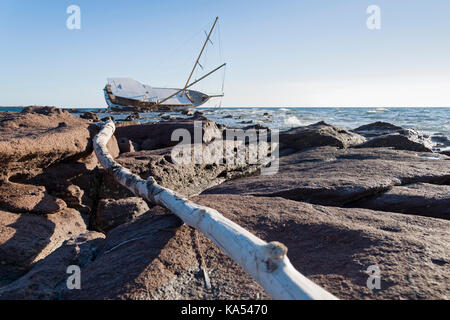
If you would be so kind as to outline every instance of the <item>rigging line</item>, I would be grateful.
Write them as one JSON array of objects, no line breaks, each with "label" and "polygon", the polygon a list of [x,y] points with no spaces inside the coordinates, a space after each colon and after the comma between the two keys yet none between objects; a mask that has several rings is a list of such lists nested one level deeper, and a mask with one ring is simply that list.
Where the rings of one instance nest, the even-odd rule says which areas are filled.
[{"label": "rigging line", "polygon": [[222,88],[222,95],[224,92],[225,76],[226,74],[226,65],[223,72],[222,83],[222,85],[221,90]]},{"label": "rigging line", "polygon": [[[160,70],[166,69],[167,66],[169,66],[169,58],[172,58],[176,53],[180,52],[183,47],[188,43],[192,42],[193,39],[200,36],[202,33],[201,29],[202,30],[203,30],[209,26],[209,23],[207,23],[199,30],[201,31],[197,31],[190,36],[191,37],[186,37],[184,41],[179,45],[173,49],[167,54],[165,55],[163,59],[160,59],[159,63],[155,64],[159,67]],[[183,63],[183,66],[187,65],[189,60],[185,59],[187,61]],[[189,62],[191,61],[190,59]]]},{"label": "rigging line", "polygon": [[219,56],[220,62],[223,62],[222,50],[221,45],[221,39],[220,26],[220,22],[219,20],[218,26],[217,33],[219,45]]},{"label": "rigging line", "polygon": [[[223,61],[223,57],[221,41],[221,24],[219,20],[217,32],[218,34],[219,52],[219,58],[222,63]],[[226,65],[223,71],[222,82],[221,91],[223,95],[224,92],[224,88],[226,72]],[[222,105],[222,99],[221,97],[220,106]]]}]

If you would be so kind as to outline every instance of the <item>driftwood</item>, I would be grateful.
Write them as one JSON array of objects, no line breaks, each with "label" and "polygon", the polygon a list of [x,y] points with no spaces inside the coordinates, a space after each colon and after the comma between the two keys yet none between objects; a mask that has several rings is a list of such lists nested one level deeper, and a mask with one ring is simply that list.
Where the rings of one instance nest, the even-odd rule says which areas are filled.
[{"label": "driftwood", "polygon": [[114,161],[107,148],[107,143],[115,131],[114,121],[109,120],[94,139],[94,150],[101,165],[121,184],[126,187],[136,195],[163,206],[168,209],[190,226],[200,231],[213,242],[225,253],[236,262],[258,282],[273,299],[335,299],[337,298],[305,277],[294,268],[286,255],[287,249],[283,244],[276,242],[267,243],[222,215],[216,210],[193,203],[171,190],[158,185],[152,176],[145,181]]}]

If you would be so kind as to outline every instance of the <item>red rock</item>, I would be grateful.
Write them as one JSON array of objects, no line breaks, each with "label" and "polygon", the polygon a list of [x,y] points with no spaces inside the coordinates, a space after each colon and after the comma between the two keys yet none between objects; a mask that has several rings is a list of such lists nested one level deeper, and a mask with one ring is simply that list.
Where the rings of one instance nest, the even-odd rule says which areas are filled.
[{"label": "red rock", "polygon": [[325,122],[318,122],[318,123],[303,127],[294,128],[288,131],[280,132],[279,141],[282,148],[287,149],[300,150],[311,147],[330,146],[341,148],[346,148],[364,143],[366,139],[358,134],[346,130],[342,128],[326,124]]},{"label": "red rock", "polygon": [[92,231],[65,241],[63,245],[45,258],[39,261],[27,274],[8,285],[0,289],[0,299],[25,300],[55,300],[60,299],[63,293],[69,290],[66,283],[69,276],[67,269],[70,265],[75,265],[81,268],[85,266],[95,259],[96,251],[100,245],[105,236],[101,233]]},{"label": "red rock", "polygon": [[395,186],[417,182],[421,182],[437,184],[448,184],[450,180],[450,161],[444,160],[449,158],[441,154],[441,159],[431,159],[427,157],[428,153],[424,155],[415,152],[394,150],[384,148],[366,149],[339,149],[327,147],[306,150],[280,158],[279,172],[274,175],[259,175],[233,180],[205,191],[204,194],[242,194],[264,196],[278,196],[289,199],[319,204],[337,206],[352,206],[355,202],[367,197],[386,191]]},{"label": "red rock", "polygon": [[199,244],[202,254],[207,262],[207,268],[210,272],[213,290],[206,290],[199,263],[198,250],[193,230],[183,224],[173,215],[161,215],[150,213],[141,216],[132,222],[121,225],[110,232],[100,248],[96,258],[93,262],[82,269],[83,283],[80,290],[75,290],[63,294],[63,299],[208,299],[254,299],[267,296],[264,292],[251,278],[207,240],[198,234]]},{"label": "red rock", "polygon": [[[450,295],[450,272],[448,266],[450,262],[450,221],[431,218],[360,209],[328,207],[303,203],[274,197],[260,197],[233,195],[202,195],[192,199],[199,203],[213,208],[266,241],[279,241],[288,246],[288,258],[300,272],[341,299],[448,299]],[[111,231],[100,245],[92,261],[81,266],[82,281],[81,290],[68,291],[63,288],[56,291],[61,299],[244,299],[269,298],[255,281],[205,237],[184,225],[175,216],[153,212],[142,216]],[[381,290],[371,290],[367,288],[368,273],[366,268],[376,264],[381,270]],[[52,256],[62,256],[65,245],[41,263],[39,270],[52,270],[59,264],[68,265],[67,258],[58,264]],[[209,274],[212,290],[205,290],[200,264],[204,265]],[[45,274],[50,281],[38,277],[43,284],[36,288],[54,288],[52,274]],[[8,292],[15,298],[13,288],[21,288],[10,285]],[[29,288],[34,288],[31,282],[25,282]],[[8,298],[3,294],[0,289],[0,298]]]},{"label": "red rock", "polygon": [[98,115],[92,112],[86,112],[82,114],[81,113],[80,118],[88,120],[91,120],[96,122],[100,121],[100,120]]},{"label": "red rock", "polygon": [[400,131],[404,129],[404,128],[385,122],[380,121],[372,123],[365,125],[363,125],[353,130],[353,131],[365,136],[366,137],[370,137],[388,134]]},{"label": "red rock", "polygon": [[[202,161],[196,165],[194,161],[190,163],[182,164],[175,163],[172,158],[172,152],[173,148],[168,148],[153,150],[143,150],[138,152],[121,154],[116,160],[120,164],[128,169],[133,173],[144,179],[152,176],[163,186],[176,191],[184,195],[191,196],[199,193],[226,180],[248,175],[262,167],[258,164],[240,163],[217,164],[212,161]],[[128,190],[114,182],[112,178],[105,174],[100,194],[100,198],[105,198],[118,199],[133,196]],[[216,144],[221,147],[228,141],[216,140],[207,145]]]},{"label": "red rock", "polygon": [[89,122],[76,117],[64,110],[53,108],[33,108],[24,109],[22,113],[0,113],[0,178],[6,180],[12,176],[19,175],[32,176],[41,173],[43,169],[59,161],[88,155],[92,151],[91,134],[89,127]]},{"label": "red rock", "polygon": [[0,283],[3,285],[7,284],[19,277],[29,270],[34,263],[44,258],[60,246],[66,240],[70,238],[86,231],[86,226],[83,221],[79,212],[72,209],[67,209],[50,215],[40,215],[16,214],[4,211],[0,211]]},{"label": "red rock", "polygon": [[[202,204],[214,208],[230,219],[267,241],[279,241],[288,247],[288,257],[296,269],[313,281],[341,299],[448,299],[450,295],[450,221],[424,217],[375,211],[363,209],[326,207],[277,198],[258,197],[234,195],[202,195],[192,199]],[[381,273],[381,289],[372,291],[367,288],[368,273],[367,268],[372,265],[378,265]],[[233,272],[221,274],[224,280],[233,277]]]},{"label": "red rock", "polygon": [[102,172],[98,167],[99,164],[94,154],[80,161],[74,161],[58,163],[47,168],[40,174],[31,179],[25,180],[26,183],[45,186],[48,192],[54,196],[64,200],[68,206],[79,211],[84,215],[89,215],[95,208],[97,202],[102,176]]},{"label": "red rock", "polygon": [[6,210],[12,212],[18,213],[51,214],[60,211],[66,208],[66,204],[63,200],[53,197],[47,193],[45,187],[41,186],[26,185],[14,183],[6,183],[4,184],[0,184],[0,209]]},{"label": "red rock", "polygon": [[190,118],[191,119],[178,120],[161,122],[156,124],[150,124],[134,125],[117,127],[115,133],[116,139],[127,138],[140,145],[143,150],[147,150],[158,149],[173,146],[179,143],[179,141],[171,141],[172,133],[177,129],[187,129],[190,133],[193,140],[194,138],[194,121],[202,121],[202,137],[200,137],[204,143],[207,143],[218,137],[221,137],[222,134],[215,123],[206,119]]},{"label": "red rock", "polygon": [[408,150],[422,152],[432,152],[432,145],[431,141],[427,142],[420,138],[416,135],[407,135],[396,133],[374,137],[374,138],[357,147],[365,148],[391,147],[397,150]]},{"label": "red rock", "polygon": [[101,199],[98,205],[96,217],[96,227],[102,231],[107,232],[121,224],[134,220],[137,217],[149,211],[149,208],[146,202],[142,198],[132,197],[118,200],[108,199]]},{"label": "red rock", "polygon": [[354,204],[354,206],[378,210],[420,215],[446,219],[450,219],[450,186],[446,185],[436,185],[424,183],[414,183],[402,186],[395,186],[391,189],[387,191],[362,200]]},{"label": "red rock", "polygon": [[135,152],[139,149],[137,144],[132,142],[130,139],[123,137],[121,138],[120,138],[118,142],[119,148],[121,153]]}]

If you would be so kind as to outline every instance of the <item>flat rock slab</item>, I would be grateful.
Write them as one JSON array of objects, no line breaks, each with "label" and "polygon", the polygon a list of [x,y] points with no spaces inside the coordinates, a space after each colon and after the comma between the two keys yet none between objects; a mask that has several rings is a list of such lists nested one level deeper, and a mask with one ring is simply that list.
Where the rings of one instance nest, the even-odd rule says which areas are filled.
[{"label": "flat rock slab", "polygon": [[[313,281],[341,299],[450,299],[450,221],[424,217],[406,215],[361,209],[354,209],[319,206],[278,198],[273,198],[233,195],[201,195],[192,200],[215,209],[225,216],[266,241],[279,241],[288,247],[288,257],[296,269]],[[368,266],[377,265],[381,271],[381,290],[372,290],[367,288]],[[222,274],[224,280],[233,275]]]},{"label": "flat rock slab", "polygon": [[126,138],[130,140],[137,146],[144,150],[148,150],[159,149],[173,146],[179,143],[179,139],[172,141],[172,135],[176,129],[182,129],[187,130],[192,138],[191,142],[194,143],[195,123],[197,120],[200,125],[199,130],[199,142],[207,143],[211,141],[215,138],[221,137],[222,133],[214,122],[210,121],[203,117],[193,117],[195,118],[173,120],[156,123],[122,126],[118,126],[114,134],[117,139],[120,140]]},{"label": "flat rock slab", "polygon": [[390,147],[399,150],[408,150],[422,152],[432,152],[432,145],[431,141],[427,143],[424,139],[420,139],[418,136],[410,135],[406,135],[395,133],[375,137],[361,145],[358,147],[365,148]]},{"label": "flat rock slab", "polygon": [[349,205],[363,198],[388,190],[394,186],[417,182],[423,182],[437,184],[450,184],[450,157],[443,155],[431,158],[429,153],[422,153],[394,150],[385,148],[365,149],[341,149],[326,147],[306,150],[280,158],[279,172],[274,175],[259,175],[230,181],[205,191],[204,194],[240,194],[264,196],[278,196],[289,199],[326,205],[339,206]]},{"label": "flat rock slab", "polygon": [[[202,299],[236,299],[240,298],[255,299],[259,297],[266,297],[265,293],[257,284],[208,240],[185,225],[173,215],[149,214],[142,215],[132,222],[120,226],[112,230],[100,246],[95,260],[82,269],[83,283],[81,290],[73,290],[62,295],[64,299]],[[200,251],[203,256],[212,282],[213,290],[206,290],[200,266],[201,262]]]},{"label": "flat rock slab", "polygon": [[61,245],[66,240],[81,233],[86,232],[86,226],[79,212],[72,209],[67,209],[50,215],[42,215],[16,214],[4,211],[0,211],[0,285],[5,285],[16,279],[28,271],[33,264],[47,256]]},{"label": "flat rock slab", "polygon": [[15,281],[4,287],[0,288],[0,300],[57,300],[61,299],[63,293],[69,291],[67,284],[67,280],[74,273],[67,273],[69,266],[78,266],[81,268],[90,263],[95,257],[98,248],[105,236],[101,233],[91,231],[65,241],[63,245],[45,258],[36,263],[31,270],[22,277]]},{"label": "flat rock slab", "polygon": [[[450,295],[450,243],[450,221],[361,209],[347,209],[315,205],[278,198],[231,195],[200,195],[191,200],[213,208],[266,241],[279,241],[288,246],[288,256],[295,267],[303,274],[341,299],[448,299]],[[182,224],[175,216],[166,214],[162,208],[155,207],[153,213],[142,215],[135,220],[113,229],[104,240],[95,235],[82,235],[78,239],[69,241],[39,263],[24,277],[0,290],[0,299],[47,297],[67,299],[268,299],[267,294],[252,278],[200,233]],[[81,290],[68,291],[64,284],[67,276],[60,273],[70,264],[80,265],[82,277]],[[381,290],[371,290],[367,288],[368,266],[377,265],[381,271]],[[212,288],[207,290],[203,279],[202,266],[208,271]]]},{"label": "flat rock slab", "polygon": [[44,108],[26,108],[20,113],[0,113],[0,180],[6,180],[13,175],[25,175],[32,176],[41,172],[43,168],[47,167],[56,162],[75,157],[79,157],[88,154],[92,151],[91,131],[89,130],[90,122],[76,117],[65,110],[48,107]]},{"label": "flat rock slab", "polygon": [[403,186],[395,186],[390,190],[370,198],[361,201],[354,204],[355,206],[377,210],[407,213],[446,219],[450,219],[450,185],[436,185],[424,183],[415,183]]},{"label": "flat rock slab", "polygon": [[362,136],[356,133],[348,131],[342,128],[327,124],[324,122],[318,122],[318,123],[307,126],[295,128],[280,133],[279,139],[281,147],[285,149],[301,150],[307,148],[325,146],[332,146],[340,148],[346,148],[364,143],[367,140]]},{"label": "flat rock slab", "polygon": [[0,184],[0,209],[16,213],[48,214],[54,213],[64,209],[67,207],[65,202],[48,194],[43,186],[26,185],[14,183],[6,183],[4,184]]}]

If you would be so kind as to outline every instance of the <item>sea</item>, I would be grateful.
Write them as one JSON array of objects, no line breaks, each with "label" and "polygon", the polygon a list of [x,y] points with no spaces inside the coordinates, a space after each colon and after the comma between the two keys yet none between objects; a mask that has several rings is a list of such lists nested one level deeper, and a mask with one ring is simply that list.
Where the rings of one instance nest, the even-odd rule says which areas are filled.
[{"label": "sea", "polygon": [[[230,127],[245,127],[250,125],[259,124],[272,129],[285,130],[295,127],[308,125],[321,121],[348,129],[353,129],[362,125],[378,121],[388,122],[406,128],[414,129],[424,134],[428,134],[437,140],[443,141],[442,150],[450,149],[450,107],[442,108],[410,108],[406,107],[378,108],[332,107],[250,107],[243,108],[229,107],[204,108],[205,107],[194,109],[200,111],[209,119]],[[85,111],[98,111],[100,117],[113,116],[116,121],[124,121],[131,113],[105,113],[106,109],[81,109]],[[140,123],[161,121],[161,111],[152,113],[140,113]],[[164,115],[175,117],[187,117],[177,112],[165,112]],[[9,108],[0,108],[0,111],[21,111],[22,108],[11,107]]]}]

